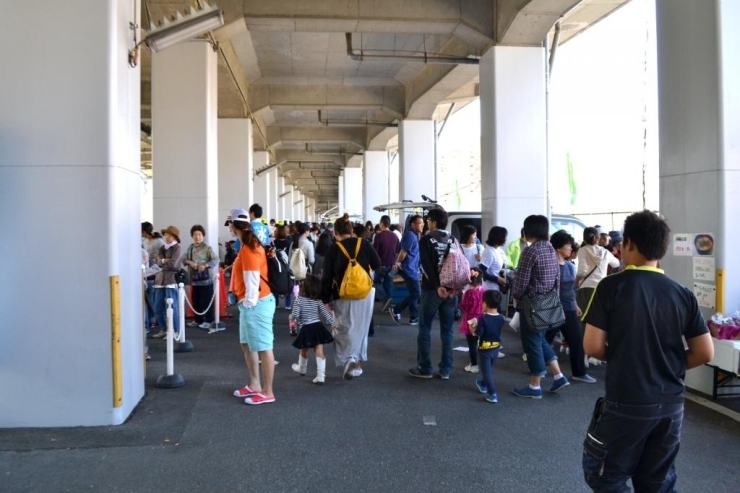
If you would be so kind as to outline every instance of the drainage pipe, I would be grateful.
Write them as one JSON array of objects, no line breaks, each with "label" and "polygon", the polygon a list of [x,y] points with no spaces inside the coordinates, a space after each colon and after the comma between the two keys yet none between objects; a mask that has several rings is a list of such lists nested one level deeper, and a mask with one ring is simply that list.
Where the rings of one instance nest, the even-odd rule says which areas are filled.
[{"label": "drainage pipe", "polygon": [[361,52],[357,53],[353,50],[352,43],[352,33],[346,33],[347,55],[352,59],[356,61],[377,60],[415,62],[429,64],[451,64],[455,65],[462,64],[479,65],[480,59],[478,58],[457,57],[435,56],[428,56],[426,53],[422,56],[398,55],[367,55]]}]

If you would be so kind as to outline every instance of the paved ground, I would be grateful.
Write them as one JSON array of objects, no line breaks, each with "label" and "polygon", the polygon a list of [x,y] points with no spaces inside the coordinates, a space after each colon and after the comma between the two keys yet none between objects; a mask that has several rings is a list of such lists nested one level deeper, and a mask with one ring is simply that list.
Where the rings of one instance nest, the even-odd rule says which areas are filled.
[{"label": "paved ground", "polygon": [[[197,351],[176,356],[176,369],[187,379],[185,388],[161,391],[152,385],[164,368],[164,342],[153,341],[146,396],[128,422],[120,427],[0,430],[0,492],[122,491],[127,492],[316,492],[320,491],[455,492],[475,491],[519,492],[528,491],[573,493],[589,491],[583,483],[580,465],[581,443],[593,403],[603,391],[603,385],[574,384],[559,393],[534,402],[510,395],[509,390],[526,382],[526,367],[518,357],[521,352],[516,333],[505,334],[505,359],[497,361],[496,374],[500,403],[487,404],[475,390],[472,377],[462,371],[468,355],[458,351],[451,380],[416,380],[405,374],[415,363],[416,327],[393,325],[387,315],[376,315],[376,336],[370,340],[370,358],[363,376],[352,381],[341,381],[339,369],[329,365],[327,385],[320,387],[311,384],[313,361],[305,378],[293,373],[289,366],[297,357],[287,330],[287,312],[280,310],[276,318],[276,352],[279,363],[276,373],[276,404],[252,407],[233,397],[232,391],[245,383],[245,370],[233,319],[227,322],[228,330],[212,336],[197,329],[188,331]],[[682,448],[678,461],[681,492],[740,492],[737,462],[740,446],[740,423],[687,401]],[[604,367],[593,369],[592,374],[603,382]],[[440,351],[436,340],[432,352],[437,361]],[[424,416],[434,420],[435,426],[424,425]],[[462,335],[455,345],[465,345]]]}]

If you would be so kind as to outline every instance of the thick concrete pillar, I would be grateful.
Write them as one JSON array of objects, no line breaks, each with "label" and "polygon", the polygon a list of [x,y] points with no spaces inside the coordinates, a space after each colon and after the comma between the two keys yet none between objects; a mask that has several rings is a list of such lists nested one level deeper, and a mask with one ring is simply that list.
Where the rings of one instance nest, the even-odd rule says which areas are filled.
[{"label": "thick concrete pillar", "polygon": [[[362,191],[363,185],[362,167],[349,167],[344,169],[344,175],[345,207],[350,216],[361,216],[363,213],[363,195]],[[358,218],[353,218],[354,220]]]},{"label": "thick concrete pillar", "polygon": [[[717,0],[698,2],[687,0],[658,0],[656,4],[658,71],[660,161],[659,165],[660,209],[674,234],[712,233],[714,237],[714,252],[703,259],[714,258],[717,272],[723,271],[724,296],[711,297],[713,307],[702,306],[705,317],[717,311],[734,311],[740,298],[740,259],[736,251],[740,238],[740,231],[737,227],[738,197],[740,183],[740,102],[737,89],[740,85],[740,31],[736,28],[740,23],[740,3]],[[692,256],[675,256],[672,244],[661,265],[669,276],[690,289],[695,289],[695,283],[708,290],[722,282],[718,279],[694,281]],[[706,366],[689,371],[686,378],[687,385],[706,393],[711,393],[712,371]]]},{"label": "thick concrete pillar", "polygon": [[342,216],[346,211],[345,202],[344,171],[342,171],[338,178],[338,200],[337,215]]},{"label": "thick concrete pillar", "polygon": [[160,229],[172,224],[180,229],[182,245],[190,245],[189,229],[195,224],[201,224],[206,230],[206,241],[217,250],[218,224],[218,207],[217,94],[217,57],[210,44],[202,39],[182,43],[166,50],[152,54],[152,103],[154,206],[155,228]]},{"label": "thick concrete pillar", "polygon": [[[7,260],[2,271],[6,284],[0,297],[0,427],[53,427],[118,425],[124,421],[144,394],[144,379],[140,223],[140,70],[129,66],[126,54],[132,45],[129,22],[141,23],[135,1],[115,0],[52,2],[30,0],[22,2],[4,2],[0,19],[0,44],[7,47],[23,45],[23,54],[4,56],[0,87],[0,227],[10,235],[0,242],[0,255]],[[120,343],[112,346],[111,277],[116,275],[120,318]],[[120,384],[121,395],[116,395],[114,383]]]},{"label": "thick concrete pillar", "polygon": [[278,179],[278,214],[277,220],[283,220],[287,218],[287,211],[286,206],[287,202],[286,198],[287,186],[285,182],[285,178],[281,175]]},{"label": "thick concrete pillar", "polygon": [[275,219],[276,221],[280,219],[280,199],[281,187],[280,183],[283,178],[280,175],[276,167],[274,173],[274,179],[270,181],[272,184],[271,191],[273,199],[272,200],[272,208],[271,215],[267,220]]},{"label": "thick concrete pillar", "polygon": [[[258,174],[254,174],[253,179],[254,195],[254,199],[247,207],[255,202],[263,208],[263,217],[269,218],[271,199],[271,192],[273,185],[270,181],[276,179],[275,169],[271,169]],[[258,171],[269,165],[269,153],[266,151],[254,151],[255,171]]]},{"label": "thick concrete pillar", "polygon": [[389,203],[389,165],[387,151],[365,151],[364,156],[363,171],[364,187],[363,212],[365,220],[371,220],[374,224],[378,223],[380,218],[383,213],[373,210],[374,206]]},{"label": "thick concrete pillar", "polygon": [[218,119],[218,164],[219,202],[218,217],[219,237],[223,240],[232,239],[228,227],[224,226],[225,218],[233,208],[248,208],[254,195],[252,178],[254,167],[252,148],[252,124],[250,119]]},{"label": "thick concrete pillar", "polygon": [[399,125],[399,195],[401,200],[411,200],[415,202],[422,201],[421,195],[425,195],[432,198],[436,198],[436,175],[434,149],[435,143],[434,122],[430,120],[404,120]]},{"label": "thick concrete pillar", "polygon": [[508,230],[510,239],[517,238],[524,219],[531,214],[547,215],[546,136],[546,110],[545,49],[540,47],[495,46],[483,54],[480,64],[482,230],[478,236],[485,238],[489,229],[494,225],[503,226]]}]

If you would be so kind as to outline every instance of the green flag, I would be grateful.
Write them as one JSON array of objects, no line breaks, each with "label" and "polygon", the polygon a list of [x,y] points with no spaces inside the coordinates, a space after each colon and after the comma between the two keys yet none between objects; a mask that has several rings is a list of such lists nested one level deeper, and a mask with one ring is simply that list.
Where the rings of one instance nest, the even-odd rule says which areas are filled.
[{"label": "green flag", "polygon": [[569,187],[571,197],[570,200],[571,205],[575,205],[577,197],[577,191],[574,173],[573,163],[572,163],[569,152],[566,154],[567,160],[567,167]]}]

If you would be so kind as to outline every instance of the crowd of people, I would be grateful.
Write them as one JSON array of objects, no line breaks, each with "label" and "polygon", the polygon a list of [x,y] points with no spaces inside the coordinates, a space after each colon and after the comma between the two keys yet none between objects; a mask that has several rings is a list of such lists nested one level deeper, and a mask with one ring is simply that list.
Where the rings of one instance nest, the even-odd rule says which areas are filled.
[{"label": "crowd of people", "polygon": [[[474,385],[491,404],[499,401],[493,370],[495,361],[503,356],[501,334],[506,326],[518,331],[529,374],[528,383],[511,391],[516,397],[542,399],[542,377],[552,375],[551,393],[559,392],[575,381],[592,384],[597,380],[587,373],[588,364],[607,361],[606,396],[597,402],[584,446],[584,474],[589,485],[598,491],[631,478],[634,484],[672,485],[683,406],[683,377],[686,370],[711,360],[713,347],[693,293],[665,277],[657,264],[667,251],[670,233],[664,220],[647,210],[627,217],[623,232],[602,233],[599,227],[587,227],[580,242],[563,230],[551,234],[548,218],[536,215],[525,218],[519,237],[508,244],[508,230],[497,225],[489,230],[482,244],[473,225],[461,228],[459,241],[449,231],[447,213],[441,208],[407,218],[406,229],[383,215],[378,224],[353,224],[347,214],[331,223],[275,222],[262,219],[262,208],[256,203],[247,210],[234,208],[226,222],[234,238],[217,254],[204,242],[205,230],[197,224],[191,228],[192,245],[183,252],[178,227],[170,226],[157,235],[150,223],[142,223],[142,257],[147,260],[147,330],[157,324],[161,329],[151,337],[163,337],[165,298],[177,299],[177,275],[184,266],[188,270],[196,319],[191,324],[211,329],[213,281],[219,263],[230,271],[229,296],[239,311],[239,335],[249,380],[233,394],[251,405],[274,402],[274,313],[281,304],[289,311],[290,328],[299,357],[291,368],[303,377],[308,371],[310,350],[314,350],[316,373],[313,383],[323,385],[327,380],[325,346],[333,343],[335,363],[346,381],[362,376],[368,357],[368,338],[374,334],[375,302],[395,324],[403,324],[403,314],[408,311],[407,325],[417,326],[417,364],[407,372],[413,378],[449,380],[453,369],[454,322],[457,314],[469,348],[469,363],[463,371],[476,375]],[[271,255],[283,255],[297,282],[294,291],[272,294],[267,266]],[[438,317],[442,352],[436,372],[431,357],[432,323]],[[568,350],[571,373],[569,378],[562,373],[553,344],[557,337]],[[398,277],[405,289],[395,287]]]}]

